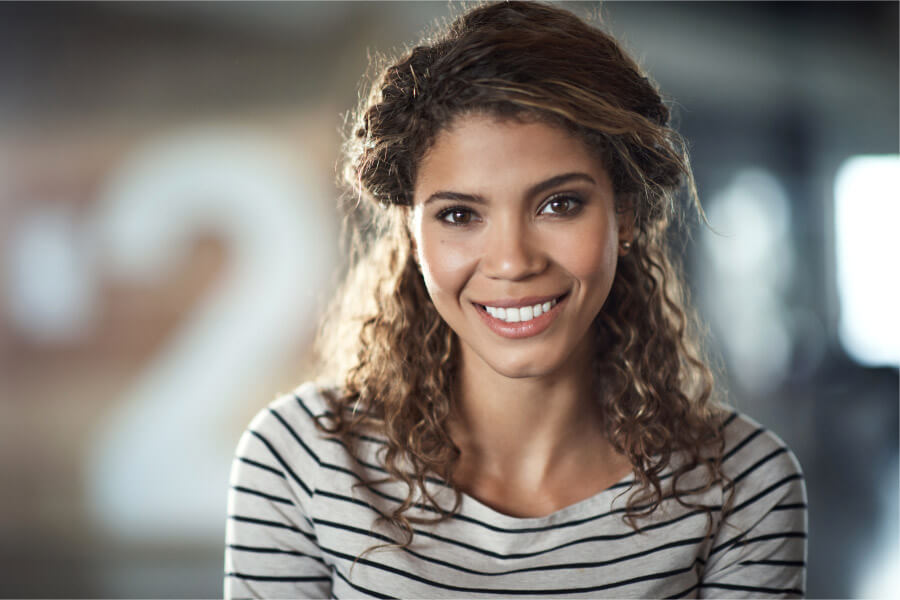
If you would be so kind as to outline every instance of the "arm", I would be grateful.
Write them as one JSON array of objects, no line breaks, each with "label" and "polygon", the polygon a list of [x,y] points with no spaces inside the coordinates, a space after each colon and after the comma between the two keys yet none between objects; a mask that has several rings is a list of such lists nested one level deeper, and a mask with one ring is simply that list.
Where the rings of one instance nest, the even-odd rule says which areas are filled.
[{"label": "arm", "polygon": [[734,504],[715,537],[708,557],[700,586],[700,597],[803,597],[805,593],[807,539],[807,496],[801,468],[793,454],[780,443],[734,476],[735,493]]},{"label": "arm", "polygon": [[307,446],[300,444],[294,436],[302,428],[288,425],[284,414],[288,404],[277,401],[267,409],[258,414],[240,440],[232,467],[228,503],[228,518],[226,530],[224,598],[303,597],[308,598],[329,597],[331,589],[331,572],[320,551],[309,510],[314,490],[317,460]]}]

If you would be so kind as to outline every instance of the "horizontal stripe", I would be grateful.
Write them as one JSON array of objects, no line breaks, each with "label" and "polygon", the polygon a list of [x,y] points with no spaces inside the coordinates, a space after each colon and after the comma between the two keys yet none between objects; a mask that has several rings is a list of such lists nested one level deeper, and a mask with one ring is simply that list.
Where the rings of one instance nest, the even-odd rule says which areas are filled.
[{"label": "horizontal stripe", "polygon": [[325,564],[324,560],[317,556],[294,550],[290,550],[278,548],[260,547],[233,544],[229,544],[225,547],[235,550],[246,552],[265,554],[277,554],[294,556],[312,559],[323,564]]},{"label": "horizontal stripe", "polygon": [[737,545],[743,546],[764,541],[777,539],[798,538],[806,539],[808,533],[804,532],[789,531],[787,532],[781,532],[762,535],[744,539],[737,542]]},{"label": "horizontal stripe", "polygon": [[316,541],[317,537],[314,533],[307,532],[295,526],[276,521],[273,521],[237,515],[229,515],[228,518],[238,522],[248,523],[261,526],[278,528],[290,530],[299,533],[303,535],[312,541]]},{"label": "horizontal stripe", "polygon": [[760,541],[764,541],[783,538],[806,538],[806,532],[800,532],[788,531],[762,535],[744,540],[740,539],[748,533],[742,532],[730,540],[712,549],[710,553],[710,556],[726,548],[731,547],[743,546]]},{"label": "horizontal stripe", "polygon": [[353,583],[338,570],[332,571],[343,581],[351,587],[356,590],[377,598],[394,600],[398,600],[393,596],[380,593]]},{"label": "horizontal stripe", "polygon": [[745,565],[756,565],[781,566],[806,567],[806,561],[778,560],[771,559],[767,560],[748,560],[742,561],[738,564]]},{"label": "horizontal stripe", "polygon": [[774,511],[790,510],[801,509],[806,510],[808,507],[807,503],[789,503],[785,504],[781,504],[777,505],[770,510]]},{"label": "horizontal stripe", "polygon": [[282,478],[286,479],[286,475],[282,472],[272,467],[245,457],[238,456],[237,459],[240,461],[255,467],[265,470]]},{"label": "horizontal stripe", "polygon": [[682,598],[699,587],[699,582],[675,594],[666,597],[667,600],[670,599]]},{"label": "horizontal stripe", "polygon": [[795,588],[773,588],[758,586],[743,585],[720,583],[710,583],[702,582],[699,587],[706,588],[712,588],[734,590],[738,591],[759,592],[774,594],[792,594],[803,595],[804,593],[801,589]]},{"label": "horizontal stripe", "polygon": [[231,486],[231,489],[240,492],[264,498],[276,502],[291,505],[295,503],[290,499],[277,496],[241,486]]},{"label": "horizontal stripe", "polygon": [[[496,577],[533,572],[595,568],[604,567],[639,558],[645,558],[655,553],[681,546],[696,544],[705,538],[689,538],[668,543],[658,547],[603,561],[566,563],[534,566],[491,572],[467,567],[425,555],[405,547],[403,551],[423,561],[466,573],[486,577]],[[332,556],[352,562],[356,560],[355,556],[322,546],[322,552]],[[703,559],[697,558],[698,563],[706,563]],[[387,541],[386,537],[381,541]]]},{"label": "horizontal stripe", "polygon": [[327,576],[279,576],[255,575],[233,572],[225,573],[226,577],[233,577],[241,579],[257,581],[269,581],[292,582],[305,582],[318,581],[329,582],[332,580]]},{"label": "horizontal stripe", "polygon": [[416,574],[361,558],[356,562],[395,574],[410,580],[425,584],[431,587],[469,594],[530,595],[549,595],[553,596],[596,592],[634,584],[640,582],[664,578],[682,574],[693,569],[693,565],[681,568],[638,576],[599,585],[563,588],[538,588],[530,587],[526,589],[512,588],[491,588],[467,586],[461,586],[427,579]]}]

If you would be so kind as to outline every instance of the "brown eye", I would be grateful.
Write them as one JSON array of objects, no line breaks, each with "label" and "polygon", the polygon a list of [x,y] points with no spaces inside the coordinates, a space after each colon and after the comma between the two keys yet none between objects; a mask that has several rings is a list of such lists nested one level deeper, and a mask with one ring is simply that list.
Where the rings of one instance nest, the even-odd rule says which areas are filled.
[{"label": "brown eye", "polygon": [[472,211],[466,208],[460,207],[452,207],[440,212],[437,216],[438,219],[452,225],[464,225],[469,224],[472,220]]},{"label": "brown eye", "polygon": [[559,199],[551,202],[550,205],[551,211],[557,213],[564,213],[568,211],[569,205],[569,201],[564,199]]},{"label": "brown eye", "polygon": [[558,196],[550,199],[545,205],[540,214],[547,214],[555,216],[569,216],[575,214],[580,210],[582,203],[580,199],[570,196]]}]

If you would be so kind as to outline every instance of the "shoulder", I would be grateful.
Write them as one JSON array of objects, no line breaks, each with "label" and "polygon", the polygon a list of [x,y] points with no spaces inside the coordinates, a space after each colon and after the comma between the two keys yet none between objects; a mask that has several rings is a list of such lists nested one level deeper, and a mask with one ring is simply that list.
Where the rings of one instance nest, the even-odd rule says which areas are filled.
[{"label": "shoulder", "polygon": [[796,456],[782,439],[776,434],[747,415],[733,410],[725,420],[722,427],[725,441],[723,464],[726,474],[732,477],[747,477],[757,471],[775,476],[794,476],[802,478],[802,468]]},{"label": "shoulder", "polygon": [[263,409],[258,412],[248,426],[248,431],[271,435],[274,439],[281,440],[295,438],[301,433],[310,434],[319,431],[316,423],[318,419],[327,416],[328,412],[326,402],[321,387],[311,382],[307,382],[298,386],[292,391],[280,394]]},{"label": "shoulder", "polygon": [[779,436],[750,417],[739,412],[733,412],[724,420],[723,429],[725,445],[722,461],[722,472],[731,480],[725,486],[734,490],[730,513],[743,513],[751,520],[773,510],[787,510],[791,508],[806,508],[806,491],[802,468],[795,454]]},{"label": "shoulder", "polygon": [[741,591],[802,597],[805,586],[807,523],[807,499],[802,470],[796,457],[780,437],[751,418],[733,411],[724,422],[725,449],[721,468],[728,481],[723,484],[723,513],[714,538],[711,542],[705,561],[700,597],[721,597]]},{"label": "shoulder", "polygon": [[241,464],[237,466],[244,470],[250,465],[278,472],[287,479],[295,481],[309,495],[314,488],[317,472],[322,463],[322,457],[329,447],[327,434],[318,427],[316,420],[328,414],[322,388],[308,381],[291,391],[280,394],[254,416],[245,430],[236,450],[236,457]]}]

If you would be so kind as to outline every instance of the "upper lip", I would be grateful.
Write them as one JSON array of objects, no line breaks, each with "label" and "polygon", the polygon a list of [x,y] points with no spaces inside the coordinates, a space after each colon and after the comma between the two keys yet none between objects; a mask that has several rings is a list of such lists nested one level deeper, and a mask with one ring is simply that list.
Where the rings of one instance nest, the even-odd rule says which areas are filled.
[{"label": "upper lip", "polygon": [[541,296],[532,296],[514,299],[501,299],[482,302],[480,301],[474,302],[479,305],[501,308],[516,308],[526,306],[531,306],[551,301],[565,295],[565,293],[559,294]]}]

